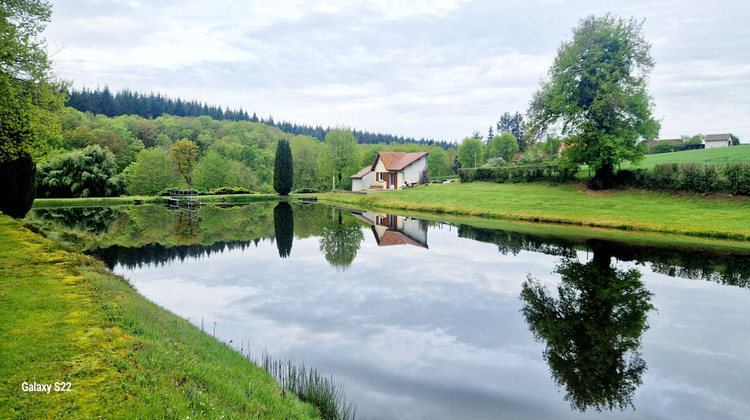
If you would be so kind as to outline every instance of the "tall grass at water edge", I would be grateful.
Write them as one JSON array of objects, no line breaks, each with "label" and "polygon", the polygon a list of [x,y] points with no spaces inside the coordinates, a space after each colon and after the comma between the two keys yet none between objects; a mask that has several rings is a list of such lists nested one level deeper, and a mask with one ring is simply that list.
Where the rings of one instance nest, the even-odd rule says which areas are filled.
[{"label": "tall grass at water edge", "polygon": [[319,410],[322,418],[328,420],[353,420],[356,415],[356,405],[345,398],[342,385],[332,377],[325,377],[313,368],[307,368],[304,364],[298,365],[292,360],[286,360],[276,359],[264,352],[260,364],[279,384],[284,392],[289,392],[297,395],[301,400],[315,405]]}]

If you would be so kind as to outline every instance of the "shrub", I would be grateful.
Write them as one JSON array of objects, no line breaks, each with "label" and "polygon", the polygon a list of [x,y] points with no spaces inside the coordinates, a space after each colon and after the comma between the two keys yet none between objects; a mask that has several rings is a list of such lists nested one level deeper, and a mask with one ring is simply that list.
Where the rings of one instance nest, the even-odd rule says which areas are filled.
[{"label": "shrub", "polygon": [[208,195],[222,195],[243,194],[253,194],[253,191],[245,188],[239,187],[218,187],[220,188],[215,188],[208,191]]},{"label": "shrub", "polygon": [[0,203],[0,211],[14,218],[23,218],[31,207],[33,203],[36,193],[36,184],[35,180],[36,166],[28,154],[24,154],[17,158],[12,160],[0,163],[0,177],[3,181],[0,185],[0,195],[3,199]]},{"label": "shrub", "polygon": [[510,182],[514,183],[543,181],[558,182],[565,182],[574,179],[577,169],[567,167],[555,164],[542,164],[538,165],[523,165],[489,168],[485,167],[481,168],[460,169],[459,174],[461,182],[484,181],[503,183]]},{"label": "shrub", "polygon": [[746,163],[728,163],[723,168],[723,172],[727,179],[726,189],[732,194],[737,195],[750,195],[750,164]]},{"label": "shrub", "polygon": [[677,177],[677,188],[682,190],[700,192],[706,192],[718,190],[720,186],[717,172],[715,165],[707,165],[696,163],[684,163],[679,166]]},{"label": "shrub", "polygon": [[648,184],[648,188],[653,188],[657,189],[660,188],[673,189],[677,187],[678,183],[679,165],[675,163],[668,163],[664,164],[656,164],[651,172],[650,180]]},{"label": "shrub", "polygon": [[102,150],[100,146],[94,145],[82,150],[75,151],[53,158],[38,165],[37,179],[38,183],[37,192],[37,197],[58,198],[97,197],[118,196],[122,193],[122,183],[107,181],[118,174],[112,153],[107,150]]},{"label": "shrub", "polygon": [[292,194],[303,194],[313,193],[317,193],[321,192],[317,189],[313,188],[303,188],[296,190],[292,191]]}]

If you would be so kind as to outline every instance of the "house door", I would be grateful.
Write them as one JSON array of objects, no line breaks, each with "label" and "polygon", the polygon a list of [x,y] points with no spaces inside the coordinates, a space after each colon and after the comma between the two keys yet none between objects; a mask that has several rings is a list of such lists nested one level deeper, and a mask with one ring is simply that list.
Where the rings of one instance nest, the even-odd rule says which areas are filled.
[{"label": "house door", "polygon": [[397,173],[391,172],[389,175],[390,186],[387,188],[391,189],[389,188],[397,189]]}]

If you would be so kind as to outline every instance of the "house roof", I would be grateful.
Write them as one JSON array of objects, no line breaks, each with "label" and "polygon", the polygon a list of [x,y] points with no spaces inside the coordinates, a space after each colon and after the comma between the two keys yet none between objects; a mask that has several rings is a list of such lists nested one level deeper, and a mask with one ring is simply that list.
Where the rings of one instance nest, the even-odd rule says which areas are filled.
[{"label": "house roof", "polygon": [[376,232],[376,237],[379,246],[405,245],[406,244],[416,246],[422,248],[429,249],[426,245],[419,242],[411,238],[402,232],[394,230],[389,229],[383,234],[382,238],[378,238]]},{"label": "house roof", "polygon": [[372,167],[373,171],[377,164],[378,160],[382,161],[386,169],[390,171],[400,171],[417,161],[421,158],[428,155],[428,152],[413,153],[395,152],[378,152]]},{"label": "house roof", "polygon": [[362,178],[366,175],[373,171],[373,167],[371,166],[367,166],[361,170],[357,173],[351,176],[350,178],[354,179],[358,179]]},{"label": "house roof", "polygon": [[707,141],[724,141],[731,140],[731,135],[730,133],[726,133],[724,134],[716,134],[706,135],[704,140]]}]

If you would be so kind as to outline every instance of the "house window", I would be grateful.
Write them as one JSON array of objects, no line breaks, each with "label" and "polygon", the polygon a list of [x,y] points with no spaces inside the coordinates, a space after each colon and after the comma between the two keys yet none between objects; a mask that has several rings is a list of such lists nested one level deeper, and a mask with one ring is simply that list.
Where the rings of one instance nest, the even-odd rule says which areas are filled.
[{"label": "house window", "polygon": [[381,173],[376,174],[378,175],[378,179],[377,180],[382,182],[383,181],[385,180],[384,173],[381,172]]}]

